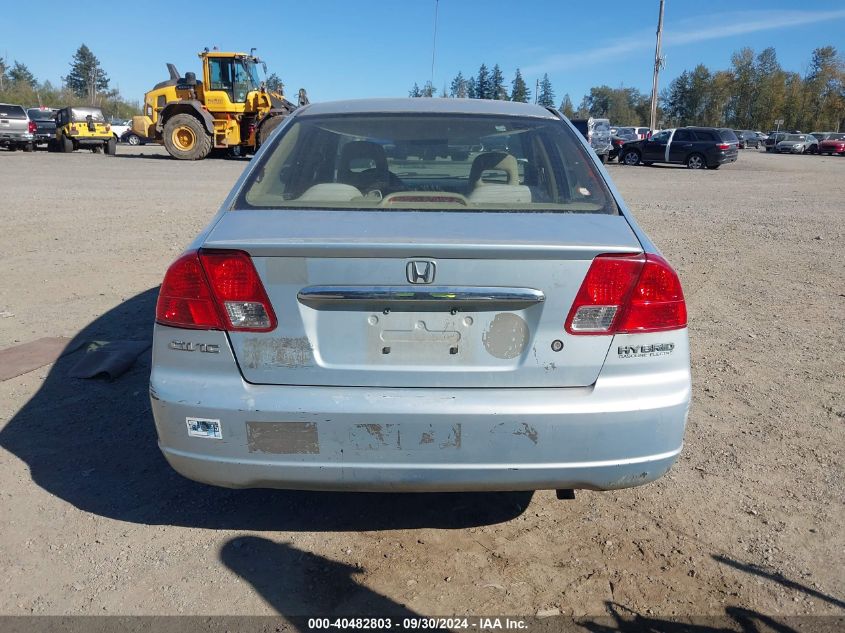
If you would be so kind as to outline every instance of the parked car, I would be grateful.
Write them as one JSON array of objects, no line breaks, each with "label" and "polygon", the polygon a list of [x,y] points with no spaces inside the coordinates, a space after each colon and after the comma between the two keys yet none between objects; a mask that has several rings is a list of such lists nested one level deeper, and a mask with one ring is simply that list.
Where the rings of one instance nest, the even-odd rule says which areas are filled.
[{"label": "parked car", "polygon": [[663,130],[654,134],[648,139],[626,143],[620,157],[620,162],[629,165],[660,163],[670,163],[683,164],[692,169],[718,169],[721,165],[736,161],[738,156],[738,143],[736,137],[731,130],[701,127],[686,127],[682,128]]},{"label": "parked car", "polygon": [[620,127],[615,127],[611,128],[611,134],[623,137],[627,136],[632,135],[637,138],[639,138],[636,132],[636,128],[629,126],[624,126]]},{"label": "parked car", "polygon": [[763,142],[765,150],[768,152],[772,152],[777,144],[785,138],[788,133],[780,131],[782,132],[770,132],[767,137]]},{"label": "parked car", "polygon": [[829,133],[819,144],[819,153],[827,155],[835,153],[841,155],[845,155],[845,133]]},{"label": "parked car", "polygon": [[587,140],[596,153],[599,157],[602,163],[607,162],[611,149],[611,142],[610,123],[608,119],[595,118],[591,118],[585,119],[572,119],[571,122]]},{"label": "parked car", "polygon": [[819,143],[812,135],[806,134],[788,134],[775,144],[774,151],[778,153],[807,154],[818,153],[819,149]]},{"label": "parked car", "polygon": [[[189,478],[221,486],[386,491],[557,489],[568,498],[573,488],[616,489],[647,483],[663,475],[680,454],[691,389],[685,302],[678,278],[609,187],[598,160],[563,116],[536,105],[504,101],[433,99],[393,99],[315,103],[295,111],[255,156],[216,217],[166,272],[156,307],[150,392],[159,445],[172,467]],[[384,147],[402,140],[421,148],[445,143],[487,147],[491,138],[505,139],[508,150],[491,150],[456,159],[402,161],[387,156]]]},{"label": "parked car", "polygon": [[111,127],[106,121],[101,109],[96,107],[73,106],[60,109],[56,115],[56,136],[51,147],[54,151],[71,152],[81,149],[89,149],[95,153],[115,154],[117,141],[111,132]]},{"label": "parked car", "polygon": [[21,149],[25,151],[33,151],[35,147],[35,140],[34,131],[36,126],[30,119],[22,106],[11,104],[0,104],[0,147],[4,147],[10,151]]},{"label": "parked car", "polygon": [[27,114],[29,118],[34,124],[34,141],[36,145],[48,145],[55,138],[56,125],[55,116],[58,109],[43,107],[35,107],[27,109]]},{"label": "parked car", "polygon": [[154,143],[155,139],[150,138],[140,135],[131,128],[122,134],[119,138],[120,142],[135,146],[142,145],[149,143]]},{"label": "parked car", "polygon": [[647,127],[637,127],[633,129],[638,136],[640,140],[648,138],[650,134],[651,130]]},{"label": "parked car", "polygon": [[758,149],[762,141],[757,132],[748,130],[733,130],[738,140],[738,145],[739,149],[753,148]]},{"label": "parked car", "polygon": [[638,140],[638,135],[634,133],[632,128],[619,128],[616,134],[612,136],[611,145],[611,149],[608,158],[610,160],[617,159],[625,143]]},{"label": "parked car", "polygon": [[131,121],[121,120],[117,120],[113,119],[109,121],[109,123],[112,133],[118,143],[123,135],[131,130]]}]

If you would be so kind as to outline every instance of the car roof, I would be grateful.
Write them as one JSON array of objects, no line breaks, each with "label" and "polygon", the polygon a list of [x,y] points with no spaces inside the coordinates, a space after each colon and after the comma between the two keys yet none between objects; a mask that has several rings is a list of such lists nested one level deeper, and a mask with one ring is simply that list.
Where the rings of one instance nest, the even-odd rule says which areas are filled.
[{"label": "car roof", "polygon": [[555,119],[555,115],[544,107],[533,104],[497,100],[475,99],[431,98],[423,97],[402,99],[390,98],[347,100],[313,103],[300,109],[302,115],[374,114],[379,113],[425,113],[448,114],[477,114],[533,117]]}]

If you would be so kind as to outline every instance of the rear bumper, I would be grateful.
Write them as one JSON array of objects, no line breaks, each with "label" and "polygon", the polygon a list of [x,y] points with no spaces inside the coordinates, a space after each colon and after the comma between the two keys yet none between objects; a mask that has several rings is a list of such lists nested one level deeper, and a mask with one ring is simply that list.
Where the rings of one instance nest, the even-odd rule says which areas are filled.
[{"label": "rear bumper", "polygon": [[212,457],[162,447],[165,458],[176,471],[190,479],[214,485],[237,488],[256,487],[320,490],[419,492],[448,491],[489,491],[562,489],[566,488],[604,490],[632,487],[652,482],[667,472],[680,454],[681,447],[666,453],[646,456],[626,461],[614,460],[603,462],[522,463],[448,464],[401,462],[387,464],[323,462],[303,463],[282,460],[246,461],[235,458]]},{"label": "rear bumper", "polygon": [[738,158],[738,151],[730,153],[720,153],[715,156],[708,165],[721,165],[730,163],[735,162]]},{"label": "rear bumper", "polygon": [[[261,487],[326,490],[401,491],[533,490],[558,488],[617,489],[653,482],[669,469],[681,451],[691,392],[686,330],[670,333],[675,346],[670,358],[641,360],[609,358],[596,385],[582,388],[478,389],[272,386],[245,383],[224,346],[205,370],[186,371],[181,359],[198,367],[190,353],[165,350],[157,336],[150,390],[160,449],[173,468],[190,479],[226,487]],[[188,417],[220,421],[221,439],[188,436]],[[632,376],[629,364],[654,362],[655,372]],[[178,355],[174,366],[160,360],[167,354]],[[223,337],[221,333],[205,332],[200,336]]]},{"label": "rear bumper", "polygon": [[101,145],[105,143],[114,138],[113,136],[104,136],[100,137],[71,137],[74,143],[81,147],[88,146],[92,146]]},{"label": "rear bumper", "polygon": [[0,131],[0,144],[6,145],[11,144],[25,144],[33,142],[34,136],[32,133],[24,132],[4,132]]}]

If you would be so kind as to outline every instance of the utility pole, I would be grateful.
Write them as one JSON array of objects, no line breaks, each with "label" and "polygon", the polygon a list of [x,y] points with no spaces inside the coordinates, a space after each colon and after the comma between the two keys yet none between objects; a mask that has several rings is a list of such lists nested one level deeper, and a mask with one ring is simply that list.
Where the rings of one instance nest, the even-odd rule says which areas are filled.
[{"label": "utility pole", "polygon": [[665,0],[660,0],[658,25],[657,29],[652,92],[651,100],[650,123],[650,130],[655,130],[657,123],[658,82],[659,71],[664,66],[664,60],[661,56],[661,46],[663,25],[664,9],[664,4]]},{"label": "utility pole", "polygon": [[439,0],[435,0],[435,4],[434,27],[433,36],[432,55],[431,70],[430,85],[433,92],[434,90],[434,84],[435,62],[437,28],[438,16]]},{"label": "utility pole", "polygon": [[540,82],[538,77],[535,81],[534,102],[536,105],[538,101],[539,85]]}]

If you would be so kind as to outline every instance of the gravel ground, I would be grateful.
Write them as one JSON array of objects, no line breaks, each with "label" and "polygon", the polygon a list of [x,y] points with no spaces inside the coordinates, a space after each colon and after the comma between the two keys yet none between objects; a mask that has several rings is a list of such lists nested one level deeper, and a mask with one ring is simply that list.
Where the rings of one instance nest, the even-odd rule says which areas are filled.
[{"label": "gravel ground", "polygon": [[[495,614],[646,615],[656,621],[674,615],[845,614],[845,529],[843,461],[845,414],[845,256],[845,157],[779,156],[746,150],[735,165],[700,173],[672,167],[607,167],[647,233],[679,270],[687,294],[693,355],[694,391],[684,454],[671,473],[655,484],[614,493],[580,492],[575,501],[559,502],[549,490],[532,494],[372,495],[217,489],[186,481],[171,471],[157,451],[146,389],[150,360],[143,356],[131,371],[114,382],[67,379],[72,357],[0,384],[0,588],[0,614],[269,614],[348,613]],[[72,155],[0,152],[0,248],[5,276],[0,288],[0,349],[46,336],[67,336],[86,341],[148,338],[157,286],[168,264],[213,214],[246,163],[242,160],[173,161],[157,147],[121,148],[116,159],[80,151]]]}]

